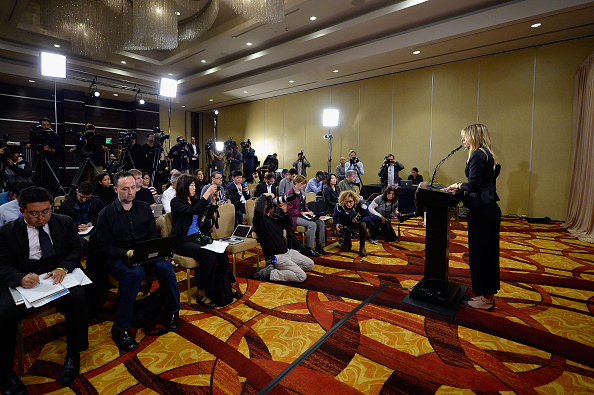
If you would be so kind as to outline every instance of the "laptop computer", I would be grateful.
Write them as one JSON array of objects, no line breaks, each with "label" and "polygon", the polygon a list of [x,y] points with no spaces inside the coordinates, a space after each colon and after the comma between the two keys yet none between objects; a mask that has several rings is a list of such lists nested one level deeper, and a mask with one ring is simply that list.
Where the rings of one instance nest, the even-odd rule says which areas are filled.
[{"label": "laptop computer", "polygon": [[243,225],[237,225],[232,235],[233,236],[221,238],[220,241],[224,241],[230,244],[237,244],[243,242],[248,237],[250,232],[251,232],[252,228],[251,226]]},{"label": "laptop computer", "polygon": [[134,267],[158,261],[158,260],[170,257],[173,248],[175,237],[171,236],[172,237],[159,238],[150,240],[140,241],[135,244],[133,249],[134,251],[133,256],[127,260],[129,266]]},{"label": "laptop computer", "polygon": [[161,203],[162,197],[162,195],[160,194],[156,194],[158,195],[153,195],[154,201],[156,203]]},{"label": "laptop computer", "polygon": [[163,205],[162,203],[158,203],[150,206],[154,216],[156,218],[160,217],[163,213]]},{"label": "laptop computer", "polygon": [[412,180],[400,180],[400,186],[403,187],[413,187],[413,183]]}]

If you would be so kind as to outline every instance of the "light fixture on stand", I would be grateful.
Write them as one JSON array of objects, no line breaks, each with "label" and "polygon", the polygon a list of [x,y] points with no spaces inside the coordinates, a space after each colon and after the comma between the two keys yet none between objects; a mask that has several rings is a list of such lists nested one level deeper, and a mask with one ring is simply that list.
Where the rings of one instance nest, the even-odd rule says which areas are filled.
[{"label": "light fixture on stand", "polygon": [[89,88],[89,96],[96,98],[99,98],[101,95],[100,91],[98,89],[96,84],[97,80],[97,77],[95,76]]},{"label": "light fixture on stand", "polygon": [[331,155],[332,153],[332,142],[333,136],[331,132],[331,127],[335,127],[338,126],[339,118],[339,109],[324,109],[323,111],[322,124],[324,127],[328,127],[328,134],[324,135],[323,138],[328,140],[328,173],[331,173],[332,161]]}]

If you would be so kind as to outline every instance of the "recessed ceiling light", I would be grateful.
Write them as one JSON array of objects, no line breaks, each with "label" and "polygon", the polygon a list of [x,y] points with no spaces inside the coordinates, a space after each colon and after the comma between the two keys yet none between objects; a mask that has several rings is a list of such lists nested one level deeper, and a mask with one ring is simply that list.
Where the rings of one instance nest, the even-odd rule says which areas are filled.
[{"label": "recessed ceiling light", "polygon": [[247,42],[246,45],[248,46],[252,46],[252,43],[251,42]]},{"label": "recessed ceiling light", "polygon": [[243,93],[246,94],[249,92],[246,90],[244,90]]},{"label": "recessed ceiling light", "polygon": [[537,28],[541,26],[541,23],[534,23],[536,24],[532,24],[531,27],[533,28]]},{"label": "recessed ceiling light", "polygon": [[287,82],[291,83],[294,83],[294,80],[290,80]]},{"label": "recessed ceiling light", "polygon": [[127,62],[123,60],[122,59],[121,64],[126,64]]},{"label": "recessed ceiling light", "polygon": [[179,11],[177,11],[174,13],[178,16],[182,15],[181,14]]},{"label": "recessed ceiling light", "polygon": [[30,83],[34,83],[37,81],[33,80],[30,79],[29,81]]},{"label": "recessed ceiling light", "polygon": [[118,93],[114,93],[113,96],[117,96],[116,97],[120,95]]},{"label": "recessed ceiling light", "polygon": [[339,71],[340,70],[337,69],[333,70],[333,73],[338,73]]},{"label": "recessed ceiling light", "polygon": [[60,48],[61,46],[58,44],[54,44],[55,49],[56,48]]},{"label": "recessed ceiling light", "polygon": [[312,16],[309,18],[311,21],[314,21],[318,18],[316,16]]},{"label": "recessed ceiling light", "polygon": [[184,108],[187,106],[183,105],[180,107]]},{"label": "recessed ceiling light", "polygon": [[169,76],[173,76],[173,73],[168,73]]},{"label": "recessed ceiling light", "polygon": [[203,60],[202,58],[201,63],[206,63],[207,62],[204,58]]},{"label": "recessed ceiling light", "polygon": [[213,99],[209,99],[209,102],[213,102],[214,100]]},{"label": "recessed ceiling light", "polygon": [[412,52],[414,53],[412,54],[416,55],[421,53],[421,51],[420,50],[416,50]]}]

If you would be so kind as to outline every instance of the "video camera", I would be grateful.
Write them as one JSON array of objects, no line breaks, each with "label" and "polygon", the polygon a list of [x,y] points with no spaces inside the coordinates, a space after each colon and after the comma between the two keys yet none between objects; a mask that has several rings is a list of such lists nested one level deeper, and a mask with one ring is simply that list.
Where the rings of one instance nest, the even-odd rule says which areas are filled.
[{"label": "video camera", "polygon": [[214,143],[213,139],[209,139],[205,144],[205,154],[208,155],[211,151],[215,152],[216,151],[215,142]]},{"label": "video camera", "polygon": [[40,152],[43,152],[43,147],[47,145],[54,139],[55,135],[53,129],[49,128],[50,129],[44,129],[42,125],[36,125],[31,127],[29,132],[30,134],[30,138],[31,146],[36,149]]},{"label": "video camera", "polygon": [[119,132],[118,133],[118,143],[122,145],[124,144],[128,144],[132,139],[137,139],[137,135],[135,131],[133,130],[124,130]]},{"label": "video camera", "polygon": [[4,147],[4,154],[0,154],[0,160],[2,161],[11,156],[17,152],[21,153],[21,143],[19,142],[10,141],[10,135],[7,133],[5,133],[0,140],[0,149]]},{"label": "video camera", "polygon": [[72,128],[66,128],[65,134],[72,135],[73,141],[75,145],[75,150],[83,154],[88,154],[92,153],[94,147],[98,147],[105,144],[105,136],[99,135],[93,130],[88,130],[73,132]]},{"label": "video camera", "polygon": [[247,150],[251,144],[251,143],[250,139],[247,139],[247,141],[241,142],[240,145],[242,149],[243,150]]},{"label": "video camera", "polygon": [[356,165],[359,161],[359,159],[355,156],[356,157],[351,157],[350,160],[350,164],[352,165]]},{"label": "video camera", "polygon": [[166,140],[170,138],[169,134],[168,136],[165,132],[158,127],[154,127],[153,130],[155,140],[155,144],[160,148],[162,148],[165,139]]},{"label": "video camera", "polygon": [[185,139],[182,137],[178,137],[176,141],[178,146],[178,147],[182,148],[186,147],[187,143]]},{"label": "video camera", "polygon": [[232,148],[237,146],[235,141],[233,141],[233,137],[230,137],[229,139],[224,142],[224,151],[228,154],[234,149]]}]

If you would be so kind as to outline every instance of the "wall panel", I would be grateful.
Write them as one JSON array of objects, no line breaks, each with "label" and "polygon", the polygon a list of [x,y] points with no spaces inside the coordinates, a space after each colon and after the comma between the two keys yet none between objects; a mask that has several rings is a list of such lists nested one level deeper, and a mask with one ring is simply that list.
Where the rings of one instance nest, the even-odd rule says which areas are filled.
[{"label": "wall panel", "polygon": [[270,98],[265,101],[265,108],[266,114],[265,125],[263,129],[265,132],[265,138],[258,142],[258,147],[256,154],[262,164],[267,156],[277,152],[277,156],[282,152],[284,135],[285,99],[284,95],[278,97]]},{"label": "wall panel", "polygon": [[[341,156],[348,158],[348,153],[351,149],[356,151],[364,165],[368,164],[372,157],[365,152],[360,152],[360,137],[359,133],[360,121],[360,82],[354,82],[352,83],[337,85],[332,87],[331,107],[339,109],[340,113],[339,126],[332,131],[334,135],[332,156],[333,158],[332,167],[334,172]],[[318,169],[327,170],[327,140],[318,140],[320,145],[326,147],[322,157],[326,160],[321,162],[322,166]],[[321,124],[322,114],[323,107],[318,109],[317,121]],[[365,174],[362,182],[367,183]]]},{"label": "wall panel", "polygon": [[285,114],[283,139],[283,152],[278,152],[279,168],[290,168],[292,164],[297,158],[297,153],[305,148],[306,102],[306,91],[285,96],[284,113]]}]

